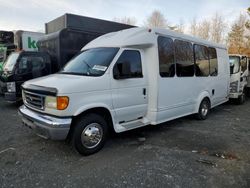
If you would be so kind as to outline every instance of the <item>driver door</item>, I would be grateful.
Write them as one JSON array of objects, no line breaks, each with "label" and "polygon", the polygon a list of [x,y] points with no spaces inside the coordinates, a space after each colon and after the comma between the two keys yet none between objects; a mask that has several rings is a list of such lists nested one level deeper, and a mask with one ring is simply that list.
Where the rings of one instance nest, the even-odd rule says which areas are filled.
[{"label": "driver door", "polygon": [[147,79],[145,67],[143,65],[143,54],[141,50],[124,49],[121,53],[113,68],[113,77],[111,78],[111,82],[113,105],[116,116],[116,123],[120,124],[134,121],[140,119],[146,115],[148,103]]}]

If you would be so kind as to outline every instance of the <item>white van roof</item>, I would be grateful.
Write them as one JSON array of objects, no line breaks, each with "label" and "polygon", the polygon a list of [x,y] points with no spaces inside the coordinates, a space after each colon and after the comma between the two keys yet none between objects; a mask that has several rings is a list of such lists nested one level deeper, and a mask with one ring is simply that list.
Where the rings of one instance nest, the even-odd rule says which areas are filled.
[{"label": "white van roof", "polygon": [[99,47],[131,47],[144,48],[156,44],[156,36],[160,35],[167,36],[171,37],[188,41],[194,42],[198,44],[202,44],[206,46],[219,48],[226,49],[226,46],[224,45],[211,42],[205,40],[176,32],[170,30],[164,29],[154,28],[152,29],[139,27],[137,28],[132,28],[106,34],[99,37],[87,44],[82,50]]}]

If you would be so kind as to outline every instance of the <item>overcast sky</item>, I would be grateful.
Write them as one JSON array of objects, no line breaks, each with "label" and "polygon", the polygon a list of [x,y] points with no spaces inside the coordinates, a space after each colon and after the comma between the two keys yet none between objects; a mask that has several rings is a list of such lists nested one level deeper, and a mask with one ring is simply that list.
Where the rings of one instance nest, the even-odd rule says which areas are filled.
[{"label": "overcast sky", "polygon": [[137,21],[137,25],[143,25],[147,17],[151,14],[153,10],[160,10],[171,24],[178,24],[182,19],[185,23],[189,23],[195,16],[197,19],[208,18],[217,12],[223,15],[225,19],[231,22],[242,12],[243,13],[247,7],[250,7],[250,0],[0,0],[0,30],[19,30],[17,29],[36,31],[44,31],[44,23],[48,22],[66,13],[71,13],[108,20],[113,20],[114,18],[129,17],[134,17]]}]

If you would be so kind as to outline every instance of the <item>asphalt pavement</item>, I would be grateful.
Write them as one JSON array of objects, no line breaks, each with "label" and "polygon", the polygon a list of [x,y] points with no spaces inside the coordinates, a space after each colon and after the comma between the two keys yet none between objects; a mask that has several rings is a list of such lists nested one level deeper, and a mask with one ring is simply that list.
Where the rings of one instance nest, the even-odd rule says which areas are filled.
[{"label": "asphalt pavement", "polygon": [[206,121],[199,121],[190,116],[171,121],[157,126],[149,126],[120,134],[112,134],[105,146],[101,151],[93,155],[85,157],[80,155],[74,151],[68,143],[63,141],[57,141],[45,140],[35,135],[31,130],[26,127],[22,126],[21,121],[17,114],[18,104],[11,104],[6,102],[0,96],[0,187],[4,188],[15,187],[66,187],[156,187],[200,187],[250,187],[250,99],[244,105],[238,105],[227,103],[213,109]]}]

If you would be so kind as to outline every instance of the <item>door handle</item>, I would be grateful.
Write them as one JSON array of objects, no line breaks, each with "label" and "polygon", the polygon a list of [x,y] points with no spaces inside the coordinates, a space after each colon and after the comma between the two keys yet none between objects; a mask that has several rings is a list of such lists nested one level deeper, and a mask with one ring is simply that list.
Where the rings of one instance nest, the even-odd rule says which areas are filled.
[{"label": "door handle", "polygon": [[146,88],[143,88],[143,94],[145,97],[146,93]]}]

